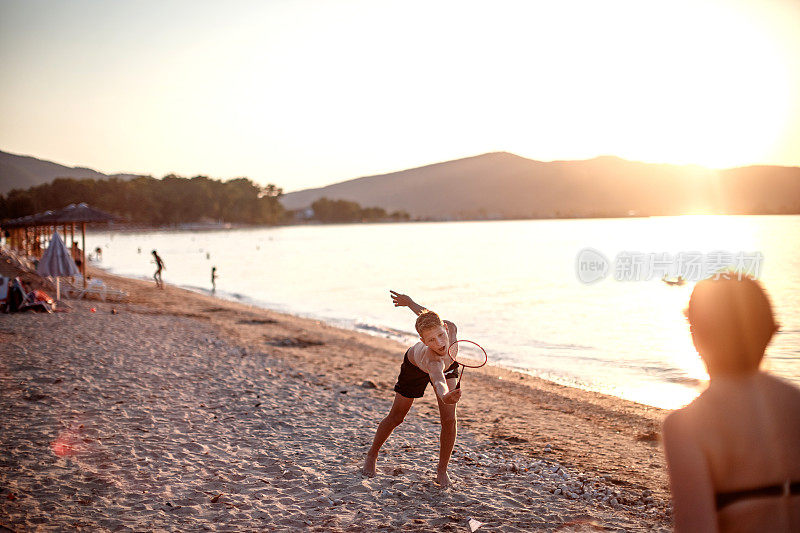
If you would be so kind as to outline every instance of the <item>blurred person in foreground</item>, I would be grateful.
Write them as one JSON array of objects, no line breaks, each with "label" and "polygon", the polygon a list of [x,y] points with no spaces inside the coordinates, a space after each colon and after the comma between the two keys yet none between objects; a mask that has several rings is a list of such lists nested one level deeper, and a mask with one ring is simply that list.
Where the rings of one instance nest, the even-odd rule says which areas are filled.
[{"label": "blurred person in foreground", "polygon": [[694,345],[706,366],[711,381],[705,391],[689,405],[670,414],[664,421],[663,437],[672,494],[675,532],[745,531],[800,532],[800,389],[759,369],[766,348],[777,328],[769,299],[759,283],[736,272],[727,271],[712,279],[703,280],[694,287],[686,313]]}]

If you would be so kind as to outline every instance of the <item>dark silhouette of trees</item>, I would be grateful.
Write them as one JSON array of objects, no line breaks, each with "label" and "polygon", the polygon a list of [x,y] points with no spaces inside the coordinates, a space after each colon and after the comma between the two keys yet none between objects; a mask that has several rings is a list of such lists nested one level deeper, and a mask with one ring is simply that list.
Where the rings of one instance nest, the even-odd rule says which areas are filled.
[{"label": "dark silhouette of trees", "polygon": [[[222,181],[203,176],[185,178],[170,174],[161,179],[142,177],[126,180],[115,178],[105,180],[62,178],[24,190],[15,189],[0,197],[0,220],[9,219],[61,208],[69,204],[84,202],[117,215],[131,223],[160,226],[197,222],[217,222],[252,224],[275,224],[289,221],[290,217],[279,201],[283,190],[273,184],[262,187],[243,177]],[[315,220],[325,223],[341,223],[387,221],[408,221],[410,217],[404,210],[390,213],[379,207],[363,208],[356,202],[323,198],[312,204]]]},{"label": "dark silhouette of trees", "polygon": [[331,200],[324,197],[312,203],[311,207],[314,213],[314,219],[327,223],[365,222],[394,220],[393,221],[409,220],[408,212],[398,211],[388,214],[383,208],[377,207],[371,207],[363,208],[356,202],[344,200]]},{"label": "dark silhouette of trees", "polygon": [[279,200],[283,190],[272,184],[262,187],[245,178],[238,178],[226,181],[216,180],[201,175],[189,179],[169,174],[162,179],[141,177],[126,181],[114,178],[106,180],[59,178],[49,183],[22,190],[12,190],[6,195],[0,195],[0,219],[14,218],[49,210],[61,208],[71,203],[83,202],[118,215],[133,223],[153,225],[164,225],[205,221],[218,221],[249,224],[273,224],[283,221],[285,212]]}]

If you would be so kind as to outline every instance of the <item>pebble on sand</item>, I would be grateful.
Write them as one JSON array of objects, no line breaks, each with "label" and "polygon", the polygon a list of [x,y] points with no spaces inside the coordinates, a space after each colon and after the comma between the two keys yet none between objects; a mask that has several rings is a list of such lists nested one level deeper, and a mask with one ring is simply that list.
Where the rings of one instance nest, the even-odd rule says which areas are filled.
[{"label": "pebble on sand", "polygon": [[481,522],[472,518],[468,518],[468,525],[471,533],[473,533],[478,529],[484,525],[485,524]]}]

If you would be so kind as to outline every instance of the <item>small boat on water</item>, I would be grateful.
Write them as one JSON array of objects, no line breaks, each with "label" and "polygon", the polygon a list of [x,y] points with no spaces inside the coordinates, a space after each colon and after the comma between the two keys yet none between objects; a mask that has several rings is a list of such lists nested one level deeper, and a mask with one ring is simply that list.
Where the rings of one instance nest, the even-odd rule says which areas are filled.
[{"label": "small boat on water", "polygon": [[682,276],[678,276],[676,279],[672,280],[667,279],[666,275],[664,275],[661,280],[668,285],[675,286],[682,286],[684,285],[686,281]]}]

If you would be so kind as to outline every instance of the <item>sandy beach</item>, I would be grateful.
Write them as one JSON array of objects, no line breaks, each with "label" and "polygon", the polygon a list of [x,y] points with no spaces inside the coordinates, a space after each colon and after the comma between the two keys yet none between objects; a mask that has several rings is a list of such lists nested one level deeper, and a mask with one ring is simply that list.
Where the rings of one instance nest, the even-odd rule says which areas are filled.
[{"label": "sandy beach", "polygon": [[234,303],[172,287],[157,291],[153,283],[91,272],[131,296],[129,302],[68,301],[72,309],[65,313],[0,315],[0,369],[3,430],[0,434],[0,525],[12,531],[196,531],[310,530],[315,531],[466,531],[482,522],[479,531],[645,531],[670,529],[669,493],[659,434],[665,411],[491,367],[466,373],[463,398],[459,404],[459,433],[450,467],[452,485],[444,490],[433,482],[438,451],[439,422],[435,398],[430,388],[383,447],[375,479],[364,478],[359,471],[378,422],[388,413],[394,394],[392,390],[406,346],[385,338],[339,329],[319,322]]}]

